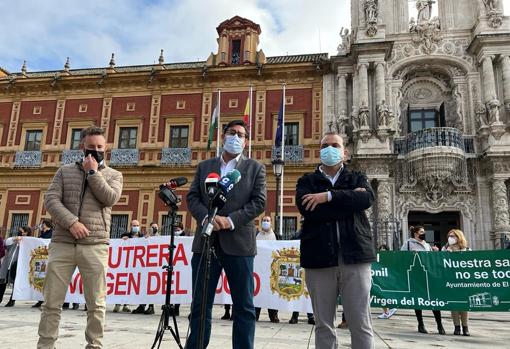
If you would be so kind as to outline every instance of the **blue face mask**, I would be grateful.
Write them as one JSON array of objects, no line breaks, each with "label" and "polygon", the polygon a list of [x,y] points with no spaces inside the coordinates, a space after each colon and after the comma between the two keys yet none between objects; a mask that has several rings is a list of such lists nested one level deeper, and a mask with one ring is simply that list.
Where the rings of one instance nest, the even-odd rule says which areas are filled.
[{"label": "blue face mask", "polygon": [[322,164],[326,165],[327,166],[334,166],[340,163],[343,159],[343,154],[341,150],[332,146],[327,146],[329,147],[323,148],[320,151],[320,157]]},{"label": "blue face mask", "polygon": [[244,147],[244,139],[239,137],[236,135],[226,135],[224,145],[224,150],[231,154],[237,155],[241,153],[243,151]]}]

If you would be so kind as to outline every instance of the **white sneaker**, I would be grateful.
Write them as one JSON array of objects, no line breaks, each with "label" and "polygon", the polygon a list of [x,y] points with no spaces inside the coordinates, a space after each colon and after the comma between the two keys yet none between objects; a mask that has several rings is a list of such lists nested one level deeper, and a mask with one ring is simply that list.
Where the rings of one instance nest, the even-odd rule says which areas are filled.
[{"label": "white sneaker", "polygon": [[384,313],[384,312],[378,316],[377,317],[377,318],[382,319],[388,319],[391,315],[388,314],[390,313]]},{"label": "white sneaker", "polygon": [[116,313],[120,311],[120,304],[116,304],[113,309],[113,312]]},{"label": "white sneaker", "polygon": [[387,314],[388,314],[387,318],[390,318],[392,316],[396,313],[398,309],[397,308],[393,308],[389,310]]}]

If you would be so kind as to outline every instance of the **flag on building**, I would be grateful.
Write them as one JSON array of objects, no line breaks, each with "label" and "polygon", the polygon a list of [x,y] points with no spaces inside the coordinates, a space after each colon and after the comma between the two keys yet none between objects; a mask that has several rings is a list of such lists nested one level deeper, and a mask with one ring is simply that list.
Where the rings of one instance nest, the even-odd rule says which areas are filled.
[{"label": "flag on building", "polygon": [[213,141],[215,131],[218,126],[218,104],[214,109],[212,115],[209,130],[209,136],[207,144],[207,148],[208,152],[211,148],[211,145]]}]

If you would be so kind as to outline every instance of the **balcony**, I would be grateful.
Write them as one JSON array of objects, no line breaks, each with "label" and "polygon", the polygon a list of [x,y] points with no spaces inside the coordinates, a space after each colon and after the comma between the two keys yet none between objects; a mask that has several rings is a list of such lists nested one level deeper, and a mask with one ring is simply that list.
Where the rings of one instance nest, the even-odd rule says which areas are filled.
[{"label": "balcony", "polygon": [[42,160],[42,151],[17,151],[16,153],[14,167],[19,168],[37,168],[41,166]]},{"label": "balcony", "polygon": [[135,149],[111,149],[111,155],[109,163],[110,166],[114,167],[133,166],[137,166],[139,161],[139,150],[135,148]]},{"label": "balcony", "polygon": [[172,166],[187,165],[191,164],[191,148],[163,148],[161,158],[161,165],[166,166]]},{"label": "balcony", "polygon": [[420,130],[409,134],[405,137],[395,140],[395,153],[401,155],[405,155],[419,149],[434,147],[447,147],[460,149],[465,153],[474,153],[473,137],[464,137],[462,133],[457,128],[432,128]]},{"label": "balcony", "polygon": [[84,155],[82,150],[78,149],[79,150],[64,150],[62,154],[62,162],[61,160],[62,165],[71,164],[69,163],[74,163],[83,159]]},{"label": "balcony", "polygon": [[[298,145],[290,146],[286,145],[284,148],[285,153],[284,160],[286,164],[289,163],[302,163],[304,158],[304,149],[302,145]],[[281,156],[281,148],[279,147],[274,147],[273,145],[272,152],[272,159],[280,158]]]}]

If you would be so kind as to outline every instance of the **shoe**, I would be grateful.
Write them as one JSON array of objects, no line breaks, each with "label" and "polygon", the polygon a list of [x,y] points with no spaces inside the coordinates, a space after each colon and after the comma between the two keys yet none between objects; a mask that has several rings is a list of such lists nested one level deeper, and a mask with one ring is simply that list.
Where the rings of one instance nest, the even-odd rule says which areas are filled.
[{"label": "shoe", "polygon": [[419,324],[418,325],[418,331],[419,333],[428,334],[428,332],[425,328],[423,323]]},{"label": "shoe", "polygon": [[115,304],[114,309],[113,307],[113,312],[116,313],[118,313],[120,310],[120,304]]},{"label": "shoe", "polygon": [[342,329],[346,329],[348,328],[348,324],[347,321],[342,321],[338,326],[338,328]]},{"label": "shoe", "polygon": [[384,312],[376,317],[379,319],[388,319],[390,317],[389,312],[387,313]]},{"label": "shoe", "polygon": [[122,312],[125,312],[130,313],[131,311],[130,307],[128,305],[124,305],[122,309]]},{"label": "shoe", "polygon": [[148,305],[150,306],[146,309],[148,310],[145,310],[144,314],[147,315],[153,315],[155,313],[154,308],[154,306],[152,305]]},{"label": "shoe", "polygon": [[7,304],[6,303],[5,307],[13,307],[15,304],[15,300],[9,300]]},{"label": "shoe", "polygon": [[73,303],[72,308],[72,310],[78,310],[79,308],[79,304],[77,303]]},{"label": "shoe", "polygon": [[43,303],[42,301],[39,301],[33,305],[32,304],[32,308],[40,308]]},{"label": "shoe", "polygon": [[225,311],[224,315],[220,318],[223,320],[230,320],[231,318],[230,312],[229,311]]},{"label": "shoe", "polygon": [[315,320],[312,316],[311,318],[308,318],[308,324],[313,325],[317,324],[315,322]]},{"label": "shoe", "polygon": [[466,326],[462,326],[463,337],[464,336],[470,336],[470,334],[468,330],[468,327]]},{"label": "shoe", "polygon": [[289,319],[289,324],[297,324],[298,322],[298,318],[296,317],[291,317],[290,321]]},{"label": "shoe", "polygon": [[63,303],[62,309],[64,310],[68,310],[69,308],[69,303]]},{"label": "shoe", "polygon": [[439,324],[437,327],[438,329],[438,333],[441,335],[445,335],[446,333],[442,325],[443,324]]},{"label": "shoe", "polygon": [[145,310],[145,306],[142,306],[140,305],[130,313],[135,314],[144,314]]},{"label": "shoe", "polygon": [[455,326],[454,329],[453,335],[461,335],[461,329],[460,324],[459,326]]}]

